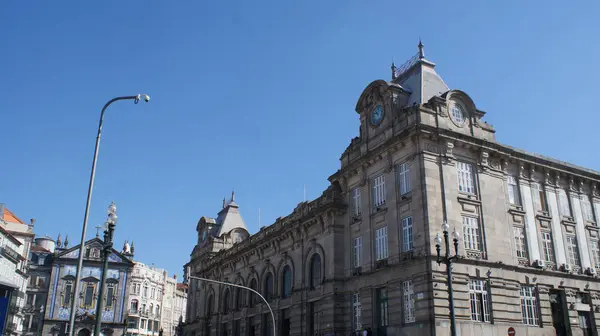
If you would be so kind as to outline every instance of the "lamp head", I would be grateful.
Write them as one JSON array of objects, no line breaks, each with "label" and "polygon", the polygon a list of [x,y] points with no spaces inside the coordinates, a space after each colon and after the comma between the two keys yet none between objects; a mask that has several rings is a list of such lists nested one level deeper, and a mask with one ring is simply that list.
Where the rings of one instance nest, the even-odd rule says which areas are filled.
[{"label": "lamp head", "polygon": [[442,239],[439,233],[438,233],[435,238],[436,247],[437,245],[438,247],[441,246],[442,242]]},{"label": "lamp head", "polygon": [[449,228],[449,226],[447,222],[448,221],[444,221],[442,225],[442,228],[443,232],[446,232],[444,233],[448,232]]},{"label": "lamp head", "polygon": [[460,239],[460,235],[456,230],[456,228],[455,228],[452,234],[454,240],[458,241]]},{"label": "lamp head", "polygon": [[149,102],[150,100],[150,99],[149,95],[145,94],[138,94],[135,99],[134,102],[136,104],[143,98],[145,102]]}]

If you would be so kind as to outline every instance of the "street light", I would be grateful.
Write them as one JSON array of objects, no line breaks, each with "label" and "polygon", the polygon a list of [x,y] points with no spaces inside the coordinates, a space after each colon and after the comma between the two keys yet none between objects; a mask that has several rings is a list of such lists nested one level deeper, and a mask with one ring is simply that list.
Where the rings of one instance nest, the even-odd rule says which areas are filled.
[{"label": "street light", "polygon": [[203,278],[195,276],[188,275],[188,278],[195,279],[200,281],[204,281],[209,282],[225,285],[236,287],[248,290],[256,294],[264,301],[268,308],[270,312],[272,318],[273,332],[273,336],[277,336],[276,330],[276,326],[274,314],[271,307],[266,299],[257,291],[251,288],[244,286],[215,280]]},{"label": "street light", "polygon": [[456,336],[456,326],[454,306],[453,295],[452,272],[452,264],[458,257],[458,243],[460,236],[455,228],[452,234],[455,251],[455,253],[452,257],[450,251],[449,230],[449,226],[445,220],[442,227],[445,245],[445,256],[441,257],[440,252],[442,243],[442,239],[439,233],[437,234],[435,239],[437,254],[437,261],[438,265],[443,262],[446,266],[449,300],[450,319],[451,327],[451,335]]},{"label": "street light", "polygon": [[[113,237],[114,231],[118,217],[116,213],[116,205],[112,201],[108,209],[108,217],[105,224],[104,239],[102,258],[103,260],[103,264],[100,282],[96,307],[96,318],[94,332],[94,336],[98,336],[100,335],[102,319],[102,312],[104,309],[104,304],[105,300],[103,298],[105,284],[108,272],[108,267],[109,255],[111,254],[113,245]],[[106,300],[113,300],[107,297]]]},{"label": "street light", "polygon": [[[83,250],[85,242],[87,228],[87,224],[94,180],[97,160],[104,116],[105,111],[109,105],[116,101],[123,100],[133,100],[136,105],[142,98],[147,102],[149,102],[150,98],[147,94],[139,94],[135,96],[125,96],[113,98],[105,104],[101,111],[93,159],[89,183],[83,224],[79,252],[78,262],[76,270],[76,276],[73,293],[78,293],[81,277],[81,271],[83,264]],[[78,295],[73,295],[73,300],[71,300],[69,327],[69,335],[74,336],[74,328]]]}]

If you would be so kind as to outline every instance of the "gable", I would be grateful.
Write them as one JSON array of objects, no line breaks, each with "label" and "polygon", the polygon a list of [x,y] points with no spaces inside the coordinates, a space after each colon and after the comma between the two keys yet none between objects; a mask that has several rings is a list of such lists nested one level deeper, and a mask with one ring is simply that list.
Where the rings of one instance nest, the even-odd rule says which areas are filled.
[{"label": "gable", "polygon": [[[90,257],[84,256],[84,260],[91,260],[96,261],[101,260],[102,240],[95,238],[90,240],[85,243],[85,248],[98,249],[98,253],[94,258],[90,253]],[[60,260],[71,259],[78,259],[79,257],[80,250],[78,245],[62,252],[58,254],[58,258],[56,258]],[[117,263],[125,263],[133,265],[132,261],[130,260],[113,248],[111,253],[108,258],[110,262]]]}]

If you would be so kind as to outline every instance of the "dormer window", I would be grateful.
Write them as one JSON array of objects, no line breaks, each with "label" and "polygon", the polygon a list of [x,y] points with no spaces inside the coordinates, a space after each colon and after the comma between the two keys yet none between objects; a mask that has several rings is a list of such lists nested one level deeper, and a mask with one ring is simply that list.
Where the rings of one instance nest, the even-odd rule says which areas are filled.
[{"label": "dormer window", "polygon": [[452,119],[456,124],[460,126],[460,125],[464,124],[466,117],[465,110],[463,106],[460,103],[456,102],[452,102],[450,108],[450,115]]},{"label": "dormer window", "polygon": [[100,252],[98,248],[91,248],[90,253],[90,257],[93,258],[100,258]]}]

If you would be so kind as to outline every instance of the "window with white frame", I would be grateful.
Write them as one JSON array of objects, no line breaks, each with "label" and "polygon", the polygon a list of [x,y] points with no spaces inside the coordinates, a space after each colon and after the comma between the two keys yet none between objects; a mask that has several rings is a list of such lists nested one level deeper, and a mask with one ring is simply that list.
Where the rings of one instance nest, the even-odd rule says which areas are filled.
[{"label": "window with white frame", "polygon": [[552,234],[549,232],[541,232],[542,247],[543,257],[545,262],[553,263],[555,262],[555,258],[553,248]]},{"label": "window with white frame", "polygon": [[410,167],[408,162],[404,162],[406,163],[399,164],[397,167],[397,173],[398,183],[400,195],[404,195],[405,194],[411,190],[410,179]]},{"label": "window with white frame", "polygon": [[471,164],[463,162],[457,162],[457,166],[458,182],[459,191],[464,193],[475,194],[476,192],[475,186],[475,182],[473,170],[473,166]]},{"label": "window with white frame", "polygon": [[373,204],[374,207],[379,207],[385,204],[386,200],[385,199],[385,176],[383,175],[379,175],[373,179],[372,187]]},{"label": "window with white frame", "polygon": [[594,268],[599,269],[600,269],[600,252],[599,241],[595,239],[593,239],[589,241],[590,248],[590,252],[592,256],[592,263]]},{"label": "window with white frame", "polygon": [[537,211],[548,211],[547,206],[545,194],[545,192],[543,188],[539,183],[535,182],[534,181],[531,185],[534,207]]},{"label": "window with white frame", "polygon": [[463,230],[463,234],[464,248],[468,250],[476,250],[481,251],[482,248],[481,243],[479,223],[478,218],[463,216],[462,218]]},{"label": "window with white frame", "polygon": [[361,266],[361,262],[362,242],[362,237],[354,237],[353,261],[353,265],[355,268]]},{"label": "window with white frame", "polygon": [[352,215],[356,217],[360,216],[361,210],[361,195],[360,188],[354,188],[351,193],[352,201]]},{"label": "window with white frame", "polygon": [[362,308],[360,300],[360,294],[358,293],[354,293],[353,296],[353,327],[355,331],[361,330],[362,328],[361,320]]},{"label": "window with white frame", "polygon": [[538,305],[535,288],[534,286],[521,286],[520,291],[521,304],[522,312],[523,324],[533,326],[539,326],[539,318]]},{"label": "window with white frame", "polygon": [[404,314],[404,323],[410,323],[415,322],[415,308],[414,291],[413,284],[412,280],[408,280],[403,282],[403,292]]},{"label": "window with white frame", "polygon": [[414,245],[413,242],[413,226],[412,217],[407,217],[403,219],[402,220],[402,240],[403,242],[402,247],[402,251],[405,252],[413,250]]},{"label": "window with white frame", "polygon": [[469,284],[469,288],[471,311],[471,320],[475,321],[484,322],[490,322],[490,313],[491,309],[490,302],[488,294],[488,284],[487,280],[471,279]]},{"label": "window with white frame", "polygon": [[517,257],[521,259],[527,259],[527,247],[526,242],[525,231],[523,227],[519,227],[515,226],[513,228],[515,244],[515,248]]},{"label": "window with white frame", "polygon": [[561,216],[569,217],[573,216],[571,214],[568,196],[567,197],[567,192],[563,189],[559,189],[558,191],[559,205],[559,211]]},{"label": "window with white frame", "polygon": [[584,194],[582,197],[582,201],[581,202],[583,215],[585,220],[588,221],[594,221],[594,215],[592,207],[590,200],[588,196]]},{"label": "window with white frame", "polygon": [[388,244],[387,225],[376,230],[376,239],[375,243],[376,249],[376,259],[377,261],[385,259],[389,258],[388,257]]},{"label": "window with white frame", "polygon": [[508,197],[510,204],[515,205],[521,205],[520,196],[517,180],[514,176],[508,176],[507,179],[508,193]]},{"label": "window with white frame", "polygon": [[567,246],[567,257],[568,263],[572,265],[573,266],[580,266],[580,259],[578,247],[577,239],[575,235],[568,235],[566,236]]}]

